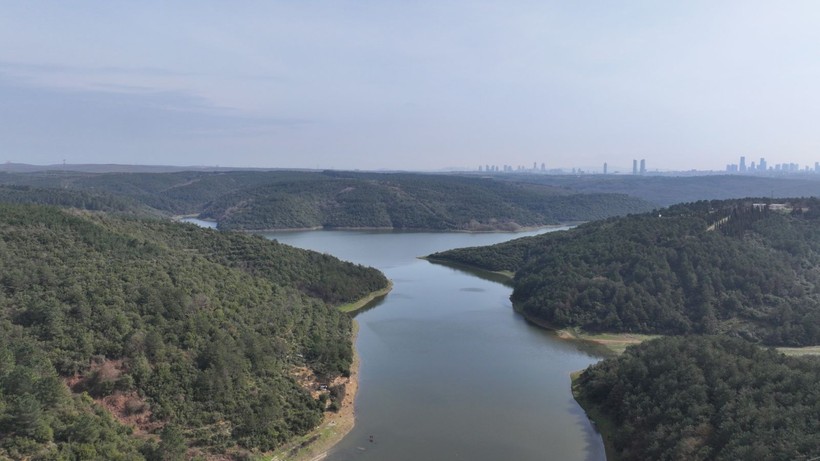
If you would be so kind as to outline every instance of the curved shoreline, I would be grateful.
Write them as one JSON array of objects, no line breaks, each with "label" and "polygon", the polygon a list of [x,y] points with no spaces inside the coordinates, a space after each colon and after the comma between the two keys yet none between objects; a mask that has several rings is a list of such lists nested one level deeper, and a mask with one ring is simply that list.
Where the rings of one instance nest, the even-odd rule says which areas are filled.
[{"label": "curved shoreline", "polygon": [[[410,232],[458,233],[474,233],[478,234],[489,233],[523,233],[542,229],[564,227],[570,225],[575,225],[574,223],[568,224],[550,224],[531,226],[521,226],[515,229],[501,228],[477,229],[452,229],[430,228],[413,228],[370,226],[345,226],[333,227],[317,226],[294,228],[235,229],[230,229],[237,232],[256,233],[292,232],[309,231],[370,231],[393,232]],[[209,222],[215,222],[217,221],[207,220]]]},{"label": "curved shoreline", "polygon": [[[292,441],[265,458],[271,461],[318,461],[326,457],[330,449],[341,441],[355,427],[355,400],[358,393],[360,360],[356,345],[359,328],[358,324],[354,319],[351,339],[353,350],[353,358],[350,369],[350,376],[342,379],[345,385],[345,395],[337,412],[325,411],[322,423],[310,432]],[[393,282],[388,279],[388,285],[384,288],[370,293],[357,301],[336,307],[343,312],[352,313],[365,307],[375,300],[386,296],[393,288]]]},{"label": "curved shoreline", "polygon": [[351,338],[354,344],[353,359],[350,369],[350,376],[345,380],[346,391],[345,396],[337,412],[325,411],[322,423],[308,433],[295,439],[262,458],[269,461],[318,461],[326,457],[329,450],[344,438],[353,428],[355,424],[355,399],[358,392],[358,379],[360,363],[360,359],[355,347],[355,343],[358,332],[358,323],[354,320]]},{"label": "curved shoreline", "polygon": [[[348,226],[328,227],[319,225],[317,226],[312,226],[288,228],[270,228],[252,229],[238,228],[229,230],[234,232],[255,233],[294,232],[315,231],[370,231],[393,232],[424,232],[447,233],[473,233],[477,234],[492,233],[523,233],[542,229],[557,228],[577,225],[582,222],[566,222],[564,223],[555,223],[527,226],[520,226],[513,229],[500,227],[481,229],[459,229],[423,228],[408,228],[380,226]],[[203,219],[198,217],[198,215],[175,215],[170,217],[174,221],[182,222],[186,219],[193,219],[218,225],[218,221],[213,219]]]},{"label": "curved shoreline", "polygon": [[614,444],[614,440],[615,424],[594,406],[589,402],[582,398],[579,386],[578,379],[583,371],[576,371],[571,374],[571,391],[573,398],[582,409],[594,428],[600,435],[604,446],[605,456],[607,461],[616,461],[619,459]]},{"label": "curved shoreline", "polygon": [[372,292],[360,299],[351,303],[345,304],[337,307],[339,310],[346,313],[354,313],[362,309],[374,301],[387,295],[393,289],[393,282],[388,279],[388,284],[385,288],[378,290]]}]

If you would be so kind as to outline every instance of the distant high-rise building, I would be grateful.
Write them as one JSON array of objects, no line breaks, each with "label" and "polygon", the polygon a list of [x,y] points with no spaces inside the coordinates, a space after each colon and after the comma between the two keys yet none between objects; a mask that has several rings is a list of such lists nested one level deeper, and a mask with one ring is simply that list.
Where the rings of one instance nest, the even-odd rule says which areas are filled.
[{"label": "distant high-rise building", "polygon": [[765,171],[767,170],[767,166],[765,158],[761,157],[759,162],[758,165],[758,170],[761,171]]},{"label": "distant high-rise building", "polygon": [[638,173],[638,163],[636,159],[633,159],[633,166],[632,171],[633,169],[633,175],[637,175]]},{"label": "distant high-rise building", "polygon": [[745,161],[745,156],[741,156],[739,166],[740,172],[746,172],[747,169]]},{"label": "distant high-rise building", "polygon": [[820,162],[815,162],[814,169],[815,173],[816,173],[820,172]]},{"label": "distant high-rise building", "polygon": [[545,165],[546,164],[542,162],[541,167],[541,171],[544,172],[546,171]]},{"label": "distant high-rise building", "polygon": [[645,159],[641,159],[640,164],[640,174],[645,174],[646,172],[646,163]]},{"label": "distant high-rise building", "polygon": [[749,171],[756,171],[756,166],[754,161],[752,161],[749,168]]},{"label": "distant high-rise building", "polygon": [[608,168],[607,162],[604,162],[603,165],[603,174],[606,175],[607,173],[607,166]]}]

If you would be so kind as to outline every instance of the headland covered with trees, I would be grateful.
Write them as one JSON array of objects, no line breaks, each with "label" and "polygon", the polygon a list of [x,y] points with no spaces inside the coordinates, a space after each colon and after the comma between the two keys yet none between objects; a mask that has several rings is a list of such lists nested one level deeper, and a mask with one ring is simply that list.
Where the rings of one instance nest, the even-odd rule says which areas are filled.
[{"label": "headland covered with trees", "polygon": [[296,381],[294,369],[307,369],[321,383],[349,373],[352,357],[351,318],[336,308],[387,286],[388,282],[380,272],[310,251],[296,249],[258,236],[219,232],[163,220],[135,218],[43,206],[0,204],[0,459],[182,459],[186,456],[231,456],[238,460],[254,451],[267,451],[315,427],[343,390],[331,389],[318,399]]},{"label": "headland covered with trees", "polygon": [[625,354],[589,368],[575,382],[579,400],[603,429],[612,459],[806,459],[820,454],[820,388],[817,383],[820,361],[815,357],[789,358],[760,346],[806,346],[820,344],[820,200],[815,198],[761,199],[692,202],[637,215],[591,222],[567,231],[515,240],[490,247],[458,249],[430,255],[429,259],[467,265],[488,270],[514,272],[513,306],[535,321],[558,328],[571,326],[590,332],[616,332],[673,335],[628,348]]}]

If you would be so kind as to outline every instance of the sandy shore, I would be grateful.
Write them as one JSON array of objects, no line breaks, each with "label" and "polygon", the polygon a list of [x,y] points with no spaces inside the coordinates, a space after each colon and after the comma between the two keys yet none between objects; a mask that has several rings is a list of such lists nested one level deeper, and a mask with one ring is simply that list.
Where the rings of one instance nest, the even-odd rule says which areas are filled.
[{"label": "sandy shore", "polygon": [[[355,424],[355,399],[358,392],[360,359],[355,346],[359,328],[358,323],[353,319],[353,330],[351,339],[353,344],[353,360],[351,365],[349,377],[340,377],[335,379],[332,385],[345,384],[345,396],[337,412],[326,412],[322,423],[315,429],[304,436],[300,437],[281,449],[276,451],[270,459],[272,461],[318,461],[326,457],[329,450],[346,436],[353,428]],[[339,307],[343,312],[353,312],[364,307],[374,300],[387,295],[393,287],[392,281],[388,281],[388,285],[383,289],[375,291],[355,302]]]},{"label": "sandy shore", "polygon": [[[354,356],[350,376],[346,378],[339,378],[346,384],[346,392],[338,412],[326,412],[322,423],[314,430],[273,453],[269,460],[274,461],[318,461],[326,457],[328,450],[344,438],[353,428],[355,424],[355,398],[358,391],[358,380],[360,360],[354,348]],[[359,325],[354,322],[354,344]]]},{"label": "sandy shore", "polygon": [[360,359],[355,348],[355,343],[358,332],[358,324],[354,321],[353,336],[354,354],[349,377],[337,378],[334,384],[344,383],[346,387],[345,396],[341,403],[339,411],[325,413],[323,422],[314,430],[273,453],[268,459],[272,461],[318,461],[325,458],[329,450],[346,436],[353,428],[355,424],[355,398],[358,392]]}]

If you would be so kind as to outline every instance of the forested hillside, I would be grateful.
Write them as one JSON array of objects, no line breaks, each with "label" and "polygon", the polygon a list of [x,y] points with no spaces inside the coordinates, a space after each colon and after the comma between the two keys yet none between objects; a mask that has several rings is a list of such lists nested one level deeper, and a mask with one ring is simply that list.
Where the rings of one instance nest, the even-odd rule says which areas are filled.
[{"label": "forested hillside", "polygon": [[254,236],[223,233],[182,224],[123,218],[31,205],[0,205],[0,459],[181,459],[182,455],[234,452],[238,457],[247,449],[268,450],[319,423],[326,401],[316,400],[290,376],[295,367],[307,367],[326,379],[348,372],[352,357],[351,320],[334,307],[386,286],[387,280],[376,270],[342,262],[330,256],[299,250]]},{"label": "forested hillside", "polygon": [[381,228],[455,230],[514,230],[522,226],[533,226],[560,222],[596,219],[650,209],[647,203],[624,195],[590,194],[572,194],[550,187],[512,184],[484,178],[410,174],[356,174],[328,173],[320,177],[270,184],[229,194],[209,204],[200,216],[217,220],[221,229],[235,229],[376,227]]},{"label": "forested hillside", "polygon": [[558,327],[577,326],[589,331],[631,332],[672,334],[723,333],[773,345],[820,345],[820,201],[816,199],[795,199],[789,200],[752,199],[746,200],[702,202],[675,206],[652,213],[588,223],[571,230],[522,239],[490,247],[453,250],[429,257],[494,270],[515,271],[513,302],[526,315]]},{"label": "forested hillside", "polygon": [[614,451],[617,460],[678,460],[685,461],[712,460],[808,460],[820,455],[820,360],[816,357],[787,357],[773,350],[765,350],[746,341],[728,338],[691,336],[662,338],[631,347],[621,356],[598,363],[585,370],[576,381],[573,389],[577,399],[604,431],[606,441]]},{"label": "forested hillside", "polygon": [[36,189],[38,203],[78,203],[74,196],[80,193],[111,197],[134,208],[141,207],[170,215],[193,214],[217,220],[221,229],[250,230],[321,227],[326,228],[355,227],[448,230],[513,230],[522,227],[572,221],[582,221],[650,210],[649,202],[622,194],[579,193],[563,188],[533,184],[520,184],[488,178],[425,174],[277,171],[233,172],[127,173],[100,174],[63,172],[22,174],[0,173],[0,184]]},{"label": "forested hillside", "polygon": [[98,193],[76,190],[41,188],[24,185],[12,186],[0,186],[0,203],[34,204],[49,205],[95,211],[103,211],[111,213],[149,216],[159,214],[146,206],[126,197],[121,197],[106,193]]}]

